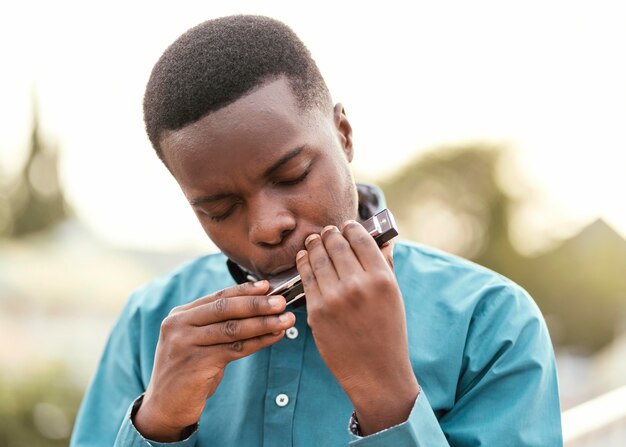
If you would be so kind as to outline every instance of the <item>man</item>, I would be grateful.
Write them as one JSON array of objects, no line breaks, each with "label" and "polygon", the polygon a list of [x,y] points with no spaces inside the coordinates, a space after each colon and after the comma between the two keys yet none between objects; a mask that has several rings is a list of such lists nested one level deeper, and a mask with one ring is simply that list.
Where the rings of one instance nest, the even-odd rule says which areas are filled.
[{"label": "man", "polygon": [[[255,16],[233,16],[206,22],[188,31],[168,48],[154,68],[143,99],[146,128],[156,152],[180,186],[207,234],[222,252],[193,261],[167,276],[157,279],[132,296],[114,328],[95,377],[82,404],[71,445],[174,446],[329,446],[350,444],[366,446],[556,446],[561,444],[558,395],[553,354],[545,325],[534,303],[520,288],[496,274],[455,257],[408,243],[389,244],[380,249],[359,223],[385,202],[376,188],[355,184],[348,166],[353,156],[352,131],[341,104],[333,105],[324,82],[308,51],[288,27],[274,20]],[[303,280],[307,303],[287,308],[283,297],[267,297],[268,280],[295,265]]]}]

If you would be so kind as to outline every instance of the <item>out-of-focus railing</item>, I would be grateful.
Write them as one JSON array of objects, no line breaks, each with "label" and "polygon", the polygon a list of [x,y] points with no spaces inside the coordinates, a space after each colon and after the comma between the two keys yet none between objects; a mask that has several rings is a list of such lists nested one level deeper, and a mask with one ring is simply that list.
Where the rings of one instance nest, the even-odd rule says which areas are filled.
[{"label": "out-of-focus railing", "polygon": [[563,434],[565,447],[621,447],[626,446],[626,386],[623,386],[566,411],[562,415]]}]

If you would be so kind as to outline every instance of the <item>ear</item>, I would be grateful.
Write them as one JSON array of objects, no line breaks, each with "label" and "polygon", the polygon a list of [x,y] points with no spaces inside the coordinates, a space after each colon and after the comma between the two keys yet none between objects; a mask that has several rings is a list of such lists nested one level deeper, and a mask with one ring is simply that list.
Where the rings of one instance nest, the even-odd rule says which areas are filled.
[{"label": "ear", "polygon": [[353,150],[352,129],[347,117],[344,109],[341,103],[337,103],[334,107],[334,123],[338,133],[343,150],[347,158],[348,162],[351,162],[353,158]]}]

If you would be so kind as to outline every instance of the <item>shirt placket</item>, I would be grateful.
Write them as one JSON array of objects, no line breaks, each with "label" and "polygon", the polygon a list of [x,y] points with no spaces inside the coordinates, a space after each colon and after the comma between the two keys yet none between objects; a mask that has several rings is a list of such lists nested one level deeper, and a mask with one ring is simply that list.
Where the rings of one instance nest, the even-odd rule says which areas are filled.
[{"label": "shirt placket", "polygon": [[307,335],[306,314],[303,309],[296,309],[294,313],[296,317],[296,322],[294,326],[286,331],[284,338],[270,348],[268,379],[268,385],[265,400],[263,443],[264,447],[285,446],[293,445],[293,422],[302,371],[304,347]]}]

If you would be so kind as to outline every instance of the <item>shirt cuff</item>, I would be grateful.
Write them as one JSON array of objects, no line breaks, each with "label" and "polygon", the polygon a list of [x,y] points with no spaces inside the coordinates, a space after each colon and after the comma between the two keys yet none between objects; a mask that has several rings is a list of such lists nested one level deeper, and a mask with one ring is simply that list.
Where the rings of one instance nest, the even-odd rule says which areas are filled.
[{"label": "shirt cuff", "polygon": [[423,390],[421,390],[412,409],[407,421],[392,427],[370,435],[362,437],[354,434],[350,428],[348,428],[353,440],[348,445],[356,447],[386,447],[390,445],[412,447],[449,447],[449,444],[443,432]]},{"label": "shirt cuff", "polygon": [[187,437],[184,440],[170,443],[165,443],[149,440],[143,437],[137,430],[132,421],[132,417],[136,414],[143,400],[144,395],[142,394],[135,400],[129,408],[116,438],[115,447],[195,447],[198,435],[198,423],[185,429],[184,435]]}]

